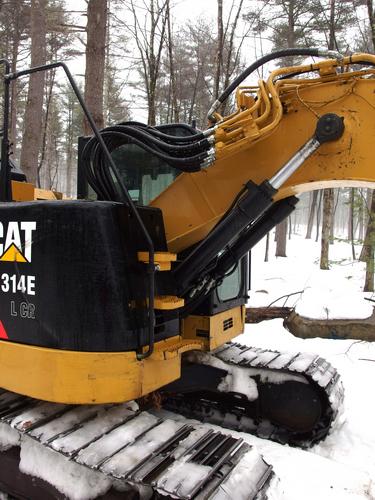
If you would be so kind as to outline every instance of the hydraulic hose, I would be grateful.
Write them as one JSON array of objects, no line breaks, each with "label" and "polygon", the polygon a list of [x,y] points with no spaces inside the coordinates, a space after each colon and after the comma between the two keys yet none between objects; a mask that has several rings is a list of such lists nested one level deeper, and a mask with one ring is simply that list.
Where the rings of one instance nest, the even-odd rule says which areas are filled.
[{"label": "hydraulic hose", "polygon": [[[161,149],[160,145],[151,144],[152,141],[142,140],[139,138],[119,130],[114,129],[110,130],[106,129],[100,132],[108,147],[111,151],[123,144],[127,144],[132,143],[153,154],[166,162],[172,166],[183,171],[191,172],[200,170],[200,164],[207,156],[206,150],[190,156],[172,156],[172,154],[168,154]],[[93,138],[88,143],[83,153],[84,159],[87,155],[91,155],[97,146],[97,141]],[[119,139],[114,142],[112,142],[113,137]]]},{"label": "hydraulic hose", "polygon": [[288,48],[269,53],[257,60],[249,66],[227,87],[213,104],[208,112],[207,117],[211,122],[216,122],[214,114],[217,110],[227,99],[230,95],[244,80],[246,78],[264,64],[272,60],[284,57],[296,56],[327,57],[342,59],[342,56],[338,52],[330,50],[315,48]]},{"label": "hydraulic hose", "polygon": [[[118,125],[130,126],[140,128],[151,134],[164,140],[169,142],[176,143],[191,143],[205,138],[213,133],[213,129],[209,129],[204,132],[198,132],[194,134],[186,136],[177,136],[166,134],[160,130],[159,126],[159,130],[154,127],[144,124],[140,122],[129,121],[127,122],[122,122]],[[169,124],[168,127],[173,126],[173,124]]]},{"label": "hydraulic hose", "polygon": [[[165,140],[176,137],[160,133],[155,128],[131,122],[125,124],[112,126],[102,130],[100,134],[110,152],[124,144],[134,144],[155,156],[172,167],[185,172],[197,172],[211,160],[211,143],[204,135],[200,134],[189,136],[190,142],[180,143],[172,143]],[[119,196],[118,189],[111,174],[107,159],[102,153],[98,140],[93,136],[88,142],[83,150],[82,161],[88,181],[101,200],[118,200]],[[192,136],[196,140],[191,140]]]},{"label": "hydraulic hose", "polygon": [[165,151],[171,153],[182,153],[180,154],[188,153],[192,151],[200,151],[202,152],[210,148],[210,142],[205,138],[201,140],[186,144],[174,144],[161,140],[155,135],[150,133],[145,129],[124,125],[116,125],[105,129],[106,133],[111,131],[123,133],[136,138],[147,143],[147,142],[151,142]]}]

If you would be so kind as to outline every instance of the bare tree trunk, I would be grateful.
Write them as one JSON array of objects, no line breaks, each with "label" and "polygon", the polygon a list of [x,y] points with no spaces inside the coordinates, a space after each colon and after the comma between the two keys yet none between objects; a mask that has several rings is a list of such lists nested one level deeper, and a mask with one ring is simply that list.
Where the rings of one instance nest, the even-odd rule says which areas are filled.
[{"label": "bare tree trunk", "polygon": [[266,244],[265,251],[264,262],[268,262],[269,258],[269,239],[270,241],[269,235],[269,231],[266,236]]},{"label": "bare tree trunk", "polygon": [[220,81],[223,63],[223,47],[224,43],[223,26],[223,0],[217,0],[217,27],[218,31],[217,36],[217,44],[216,67],[215,85],[214,92],[214,98],[217,99],[219,95]]},{"label": "bare tree trunk", "polygon": [[349,210],[347,234],[347,239],[351,242],[353,238],[353,234],[354,228],[353,230],[354,222],[354,197],[353,188],[350,188],[349,203]]},{"label": "bare tree trunk", "polygon": [[[287,41],[288,47],[291,48],[295,46],[295,25],[294,6],[295,6],[293,1],[289,1],[288,10],[288,22]],[[294,64],[293,58],[292,59],[291,57],[290,64]]]},{"label": "bare tree trunk", "polygon": [[351,243],[352,257],[353,260],[356,260],[354,241],[354,188],[351,188],[350,191],[349,215],[348,228],[348,238]]},{"label": "bare tree trunk", "polygon": [[[281,256],[286,257],[286,251],[287,229],[287,220],[284,220],[283,222],[276,226],[276,231],[275,235],[276,243],[276,256]],[[287,42],[288,49],[295,46],[295,29],[294,2],[290,1],[287,5],[288,11]],[[289,58],[285,58],[286,64],[293,65],[293,57]]]},{"label": "bare tree trunk", "polygon": [[325,270],[329,270],[329,245],[330,239],[331,227],[333,208],[334,194],[333,189],[325,189],[323,193],[323,214],[322,229],[321,248],[320,265],[320,269]]},{"label": "bare tree trunk", "polygon": [[364,218],[365,214],[364,205],[363,195],[363,191],[360,187],[359,191],[360,197],[360,203],[358,213],[358,240],[361,241],[363,240],[364,232]]},{"label": "bare tree trunk", "polygon": [[110,80],[113,78],[113,74],[111,72],[111,60],[110,53],[111,43],[110,36],[111,28],[110,23],[111,15],[111,0],[107,0],[106,32],[105,37],[105,49],[104,64],[103,87],[103,122],[108,125],[111,124],[111,113],[110,104],[111,93],[112,89]]},{"label": "bare tree trunk", "polygon": [[305,238],[307,239],[311,239],[311,237],[314,221],[314,216],[316,208],[318,197],[318,191],[316,190],[311,193],[311,200],[309,212],[307,229]]},{"label": "bare tree trunk", "polygon": [[[275,236],[276,246],[276,256],[286,256],[287,231],[287,219],[282,222],[276,226]],[[279,229],[279,226],[283,226],[281,227]]]},{"label": "bare tree trunk", "polygon": [[337,44],[335,33],[335,14],[336,0],[330,0],[330,13],[329,34],[329,39],[328,48],[331,50],[338,49]]},{"label": "bare tree trunk", "polygon": [[[13,143],[12,150],[14,155],[16,155],[17,145],[17,140],[16,136],[17,132],[17,80],[13,80],[10,91],[11,102],[10,109],[10,143]],[[15,7],[18,11],[16,17],[16,28],[14,33],[12,49],[11,72],[14,73],[16,72],[17,68],[18,55],[20,42],[20,32],[18,28],[18,19],[19,11],[18,2],[16,2]]]},{"label": "bare tree trunk", "polygon": [[287,235],[288,219],[285,219],[285,220],[276,226],[276,251],[275,255],[278,257],[286,257],[286,245]]},{"label": "bare tree trunk", "polygon": [[319,238],[320,231],[320,227],[321,209],[322,199],[323,195],[323,191],[321,190],[319,190],[319,200],[317,209],[316,214],[316,233],[315,242],[317,242]]},{"label": "bare tree trunk", "polygon": [[366,263],[366,270],[365,277],[364,292],[374,292],[374,248],[372,245],[370,248],[368,259]]},{"label": "bare tree trunk", "polygon": [[375,217],[375,212],[372,211],[375,209],[375,190],[372,190],[371,199],[371,204],[369,210],[369,214],[367,226],[364,241],[359,258],[359,260],[363,262],[367,262],[369,258],[371,245],[371,241],[373,236],[374,230],[373,225]]},{"label": "bare tree trunk", "polygon": [[[246,35],[244,35],[239,43],[238,49],[235,51],[235,40],[237,33],[237,28],[240,18],[244,0],[240,0],[232,23],[230,23],[231,20],[231,14],[236,2],[232,0],[232,4],[230,8],[230,13],[227,20],[223,36],[222,47],[222,66],[223,88],[227,88],[233,73],[238,66],[240,61],[240,49]],[[219,109],[221,114],[225,115],[229,103],[226,100]],[[228,37],[228,32],[230,24],[231,24],[230,32]],[[224,53],[224,44],[226,49]]]},{"label": "bare tree trunk", "polygon": [[[331,220],[330,233],[330,239],[329,243],[332,244],[334,243],[335,223],[336,212],[339,200],[340,193],[340,189],[337,189],[333,188],[332,191],[332,201],[333,205],[332,212]],[[336,192],[336,196],[335,198],[335,194]]]},{"label": "bare tree trunk", "polygon": [[166,42],[167,14],[169,3],[167,2],[160,3],[154,0],[149,0],[147,7],[145,2],[145,15],[149,20],[150,25],[149,29],[145,27],[143,22],[141,23],[137,14],[135,5],[133,0],[129,0],[131,10],[134,24],[132,28],[132,33],[139,52],[142,68],[142,74],[147,98],[148,112],[148,125],[155,125],[156,121],[156,93],[160,72],[162,51]]},{"label": "bare tree trunk", "polygon": [[[103,128],[104,124],[103,102],[104,88],[105,50],[106,39],[107,17],[107,0],[89,0],[87,8],[87,29],[86,60],[85,83],[85,90],[84,95],[87,106],[92,115],[95,122],[99,128]],[[84,134],[89,135],[92,133],[91,128],[85,118],[83,125],[84,129]]]},{"label": "bare tree trunk", "polygon": [[[45,78],[44,72],[39,72],[30,75],[29,82],[28,96],[24,121],[24,133],[23,137],[20,162],[29,182],[37,184],[38,160],[39,149],[41,141],[43,101]],[[31,67],[46,64],[46,8],[47,0],[32,0],[31,5]]]},{"label": "bare tree trunk", "polygon": [[[334,198],[334,190],[331,188],[323,190],[323,208],[322,231],[321,245],[320,268],[324,270],[329,270],[329,243],[333,241],[333,220]],[[336,47],[335,28],[335,0],[330,0],[330,10],[329,35],[328,48],[332,50]]]},{"label": "bare tree trunk", "polygon": [[177,123],[180,121],[179,116],[179,111],[177,101],[176,75],[175,73],[173,37],[171,25],[170,2],[168,0],[167,5],[167,19],[168,41],[169,64],[170,76],[170,87],[171,91],[170,93],[171,97],[172,113],[172,121]]},{"label": "bare tree trunk", "polygon": [[73,106],[68,108],[68,119],[66,129],[66,165],[67,163],[66,172],[66,194],[71,197],[73,193],[72,171],[73,155],[73,111]]},{"label": "bare tree trunk", "polygon": [[373,49],[375,49],[375,20],[373,4],[373,0],[366,0],[368,14],[369,24],[371,36],[372,41]]},{"label": "bare tree trunk", "polygon": [[191,124],[193,119],[194,106],[195,106],[196,101],[196,97],[198,89],[199,80],[201,71],[201,67],[198,67],[198,70],[197,70],[191,98],[189,112],[188,119],[188,123]]},{"label": "bare tree trunk", "polygon": [[[374,261],[375,217],[375,192],[373,189],[371,196],[371,202],[369,210],[369,214],[365,236],[360,258],[360,260],[366,262],[366,274],[365,278],[364,291],[374,291]],[[374,9],[372,0],[366,0],[369,25],[373,49],[375,51],[375,20]]]},{"label": "bare tree trunk", "polygon": [[[43,128],[42,135],[40,160],[38,164],[38,171],[37,175],[38,177],[38,185],[42,187],[41,178],[41,172],[43,165],[45,162],[46,154],[47,136],[48,124],[50,108],[52,97],[56,70],[53,70],[50,74],[48,79],[47,86],[47,91],[45,108],[45,112]],[[46,165],[47,170],[48,169],[49,165]]]},{"label": "bare tree trunk", "polygon": [[374,292],[374,258],[375,236],[375,190],[373,190],[372,193],[371,205],[370,210],[370,214],[367,227],[365,239],[360,258],[361,260],[365,260],[366,264],[366,272],[364,290],[366,293],[367,291]]}]

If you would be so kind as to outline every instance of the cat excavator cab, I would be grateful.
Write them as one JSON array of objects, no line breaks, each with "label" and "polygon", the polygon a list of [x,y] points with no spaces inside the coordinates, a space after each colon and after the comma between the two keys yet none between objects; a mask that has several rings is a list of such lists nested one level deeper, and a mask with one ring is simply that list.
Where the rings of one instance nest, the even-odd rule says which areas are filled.
[{"label": "cat excavator cab", "polygon": [[[21,447],[21,470],[53,483],[47,471],[26,458],[30,443],[41,453],[53,453],[64,469],[67,463],[107,481],[100,494],[117,481],[127,488],[149,488],[154,494],[176,498],[227,498],[232,484],[240,485],[241,498],[264,498],[273,476],[271,467],[242,439],[213,429],[209,424],[251,433],[290,445],[308,447],[324,438],[339,412],[344,392],[339,375],[327,361],[311,353],[285,353],[240,345],[230,341],[243,332],[249,285],[248,254],[252,247],[294,210],[301,192],[328,187],[351,186],[375,186],[371,137],[375,137],[375,57],[367,54],[342,55],[316,49],[288,49],[265,56],[250,66],[223,93],[208,112],[209,126],[204,132],[180,123],[153,127],[136,122],[124,122],[98,131],[66,66],[62,62],[15,73],[5,72],[4,81],[6,90],[12,81],[33,72],[63,67],[93,129],[93,135],[79,139],[77,200],[62,200],[27,183],[11,179],[8,154],[7,108],[5,104],[0,181],[0,388],[0,425],[12,432],[1,448]],[[292,67],[274,69],[267,79],[253,86],[239,87],[243,80],[268,61],[290,55],[325,59]],[[221,116],[217,110],[236,89],[235,109],[229,116]],[[176,420],[157,409],[161,406],[180,415]],[[36,499],[44,486],[34,481]],[[9,484],[9,479],[0,474],[0,484]],[[64,485],[56,487],[69,497]]]}]

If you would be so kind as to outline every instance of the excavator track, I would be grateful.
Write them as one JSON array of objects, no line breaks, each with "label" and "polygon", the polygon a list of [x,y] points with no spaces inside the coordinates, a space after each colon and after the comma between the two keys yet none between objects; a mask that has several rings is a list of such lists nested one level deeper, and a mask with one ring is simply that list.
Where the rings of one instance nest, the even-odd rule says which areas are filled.
[{"label": "excavator track", "polygon": [[156,412],[140,411],[135,402],[111,405],[75,406],[43,402],[5,391],[0,395],[0,425],[8,425],[11,433],[18,432],[20,437],[21,455],[27,453],[27,447],[39,446],[39,451],[60,455],[63,468],[70,461],[134,488],[147,487],[153,490],[154,496],[183,499],[231,499],[234,485],[238,493],[237,499],[265,499],[269,481],[273,474],[271,466],[267,464],[254,448],[240,438],[219,432],[208,425],[185,420],[175,420],[161,416]]},{"label": "excavator track", "polygon": [[[215,391],[179,391],[180,386],[172,384],[163,405],[168,409],[199,420],[242,432],[248,432],[279,443],[307,448],[317,443],[326,437],[339,414],[344,395],[344,391],[340,377],[336,369],[326,360],[315,354],[282,352],[251,347],[235,343],[228,343],[211,354],[195,352],[188,355],[188,365],[193,367],[193,373],[201,366],[218,368],[224,370]],[[222,383],[227,374],[231,377],[238,377],[239,370],[242,383],[247,374],[256,384],[259,396],[252,402],[243,394],[230,392]],[[202,385],[207,375],[203,372],[200,376]],[[308,422],[303,421],[306,414]],[[302,418],[298,412],[300,406]],[[267,409],[267,393],[269,401]]]},{"label": "excavator track", "polygon": [[[58,456],[62,467],[73,463],[132,489],[145,488],[153,493],[153,498],[168,498],[210,500],[230,500],[235,487],[237,500],[266,500],[271,479],[274,475],[272,468],[244,439],[213,429],[208,423],[234,430],[253,433],[260,437],[305,448],[318,442],[326,436],[339,413],[344,393],[339,374],[328,362],[316,355],[308,353],[285,353],[229,343],[212,353],[190,353],[188,359],[202,386],[204,379],[197,368],[213,367],[219,372],[221,382],[225,381],[224,373],[233,379],[239,376],[242,388],[247,377],[257,386],[258,398],[249,402],[248,395],[230,391],[231,386],[222,385],[208,397],[207,393],[171,393],[163,403],[164,407],[186,416],[175,420],[159,410],[140,410],[135,401],[122,404],[77,406],[44,402],[5,391],[0,393],[0,432],[3,425],[18,436],[22,459],[28,452],[35,457],[35,445],[37,451]],[[265,417],[262,391],[269,386],[276,388],[280,395],[279,402],[275,401],[275,392],[271,393],[271,399],[289,414],[297,404],[301,388],[314,400],[311,409],[319,411],[310,430],[297,429]],[[22,466],[22,471],[49,481],[40,469],[36,472],[26,461]],[[289,393],[298,395],[291,405],[284,398],[283,389],[292,383]],[[249,404],[257,415],[248,415]],[[190,418],[203,421],[198,424]]]}]

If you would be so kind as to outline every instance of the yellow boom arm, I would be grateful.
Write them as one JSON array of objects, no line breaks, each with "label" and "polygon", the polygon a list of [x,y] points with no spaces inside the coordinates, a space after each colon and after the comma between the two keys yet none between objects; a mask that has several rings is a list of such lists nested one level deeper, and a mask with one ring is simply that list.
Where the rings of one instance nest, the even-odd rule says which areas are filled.
[{"label": "yellow boom arm", "polygon": [[[330,59],[314,64],[278,69],[272,72],[266,82],[260,81],[258,87],[243,87],[238,90],[236,98],[237,110],[225,118],[219,116],[215,130],[215,161],[209,166],[196,173],[183,173],[150,204],[162,209],[166,231],[169,251],[178,252],[202,240],[223,216],[245,183],[251,180],[257,184],[272,178],[287,161],[313,136],[318,119],[329,112],[343,117],[345,129],[340,139],[322,145],[280,188],[275,197],[275,201],[298,193],[327,187],[362,186],[374,187],[375,177],[373,143],[375,136],[375,57],[367,54],[358,54],[339,60]],[[351,70],[356,62],[363,64],[368,62],[369,66],[359,70]]]}]

